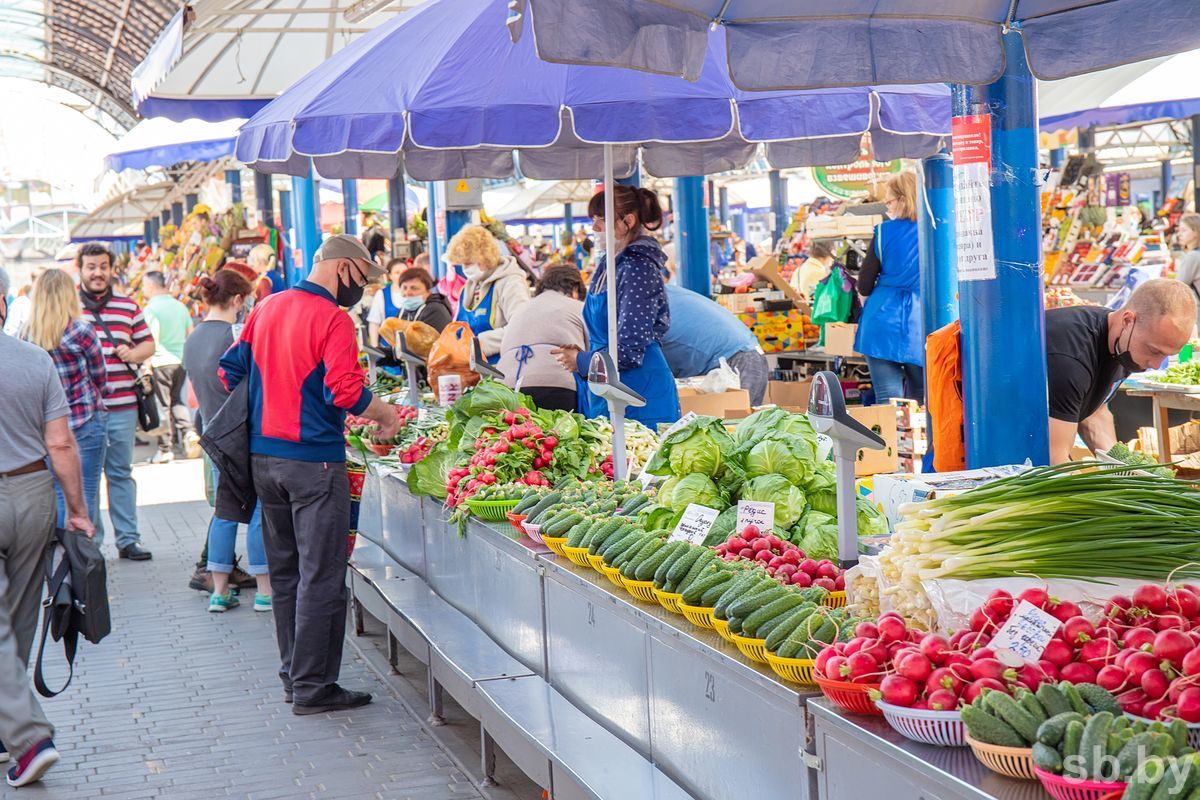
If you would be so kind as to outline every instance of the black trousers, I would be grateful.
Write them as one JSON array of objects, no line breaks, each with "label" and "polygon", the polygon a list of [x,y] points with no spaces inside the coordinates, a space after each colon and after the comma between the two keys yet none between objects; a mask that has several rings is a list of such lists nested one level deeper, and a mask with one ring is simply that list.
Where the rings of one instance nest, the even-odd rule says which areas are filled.
[{"label": "black trousers", "polygon": [[281,661],[279,674],[285,688],[293,689],[295,703],[316,702],[338,679],[342,657],[347,603],[346,573],[350,507],[349,486],[344,462],[306,462],[254,454],[252,461],[254,482],[262,512],[264,542],[272,581],[273,613]]},{"label": "black trousers", "polygon": [[184,394],[186,382],[186,372],[181,364],[159,366],[153,369],[155,396],[168,431],[159,437],[158,448],[160,452],[170,452],[172,448],[172,440],[182,448],[186,434],[194,430],[193,425]]},{"label": "black trousers", "polygon": [[577,411],[577,393],[575,389],[568,389],[557,387],[522,387],[521,391],[531,397],[538,408],[545,409],[559,410],[571,412]]}]

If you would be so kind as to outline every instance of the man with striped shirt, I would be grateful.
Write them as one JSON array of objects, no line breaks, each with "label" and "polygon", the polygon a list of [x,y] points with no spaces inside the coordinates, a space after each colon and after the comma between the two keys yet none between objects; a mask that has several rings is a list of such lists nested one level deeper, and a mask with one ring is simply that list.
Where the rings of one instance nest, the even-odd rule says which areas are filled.
[{"label": "man with striped shirt", "polygon": [[[113,256],[104,244],[87,242],[77,251],[76,262],[81,280],[80,295],[85,317],[93,326],[104,351],[107,381],[104,397],[105,408],[106,448],[104,463],[109,509],[118,551],[121,559],[149,560],[152,553],[141,546],[137,515],[137,487],[131,471],[138,415],[134,385],[138,366],[154,354],[155,342],[138,306],[132,299],[115,293],[113,289]],[[105,532],[98,512],[94,522],[98,542]]]}]

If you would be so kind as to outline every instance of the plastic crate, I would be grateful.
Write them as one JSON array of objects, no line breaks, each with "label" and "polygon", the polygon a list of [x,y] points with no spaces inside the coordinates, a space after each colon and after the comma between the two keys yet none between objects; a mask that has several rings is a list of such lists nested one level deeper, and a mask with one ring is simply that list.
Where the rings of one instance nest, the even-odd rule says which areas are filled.
[{"label": "plastic crate", "polygon": [[523,521],[526,519],[526,515],[522,514],[517,514],[510,511],[506,513],[506,517],[511,525],[519,532],[524,532],[524,528],[522,526]]},{"label": "plastic crate", "polygon": [[587,557],[588,566],[598,572],[603,572],[604,563],[601,555],[597,554],[591,554],[589,553]]},{"label": "plastic crate", "polygon": [[622,583],[627,592],[637,600],[646,603],[656,603],[658,602],[654,594],[654,586],[652,581],[639,581],[622,578]]},{"label": "plastic crate", "polygon": [[560,556],[567,557],[564,548],[568,537],[555,537],[542,535],[542,541],[551,551]]},{"label": "plastic crate", "polygon": [[870,690],[879,690],[879,684],[864,684],[830,680],[814,671],[813,677],[815,682],[825,696],[832,702],[847,711],[868,715],[882,716],[882,712],[875,704],[869,694]]},{"label": "plastic crate", "polygon": [[1034,770],[1036,776],[1046,791],[1056,800],[1099,800],[1109,794],[1116,792],[1123,792],[1128,784],[1120,782],[1082,781],[1042,770],[1035,765]]},{"label": "plastic crate", "polygon": [[483,501],[468,499],[466,505],[472,514],[483,520],[490,521],[505,521],[508,513],[521,501],[519,499],[509,500],[489,500]]},{"label": "plastic crate", "polygon": [[714,629],[712,614],[712,608],[708,607],[688,605],[680,602],[679,607],[681,612],[687,620],[697,627],[710,630]]},{"label": "plastic crate", "polygon": [[655,587],[653,591],[655,597],[661,606],[668,611],[677,614],[682,614],[681,603],[682,594],[665,592]]},{"label": "plastic crate", "polygon": [[765,649],[765,639],[753,638],[731,633],[731,639],[744,656],[754,662],[766,665],[769,664]]},{"label": "plastic crate", "polygon": [[815,685],[814,675],[815,659],[801,659],[781,657],[767,650],[765,656],[768,664],[777,675],[790,682],[808,686]]},{"label": "plastic crate", "polygon": [[828,593],[826,597],[822,599],[822,605],[833,608],[845,607],[847,604],[846,592],[843,590]]},{"label": "plastic crate", "polygon": [[619,568],[616,568],[606,565],[601,568],[601,572],[617,587],[624,588],[623,578],[620,574]]},{"label": "plastic crate", "polygon": [[588,548],[584,547],[563,546],[563,554],[573,563],[582,567],[589,568],[588,557]]},{"label": "plastic crate", "polygon": [[540,544],[545,544],[540,532],[541,526],[537,524],[522,521],[521,526],[525,533],[534,541]]},{"label": "plastic crate", "polygon": [[965,740],[975,756],[985,767],[1001,775],[1015,779],[1036,780],[1031,748],[1019,748],[994,745],[973,740],[967,733]]},{"label": "plastic crate", "polygon": [[891,727],[907,738],[921,743],[946,747],[966,747],[965,728],[959,711],[942,711],[914,709],[889,704],[877,699],[876,704]]}]

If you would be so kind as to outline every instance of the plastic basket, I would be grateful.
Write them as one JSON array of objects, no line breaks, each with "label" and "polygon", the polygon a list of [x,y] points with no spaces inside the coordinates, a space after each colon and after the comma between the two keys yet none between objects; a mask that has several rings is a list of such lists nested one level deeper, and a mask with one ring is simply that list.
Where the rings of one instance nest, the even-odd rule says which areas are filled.
[{"label": "plastic basket", "polygon": [[679,604],[679,610],[689,622],[698,627],[710,630],[714,629],[712,614],[712,608],[708,607],[687,605],[681,602]]},{"label": "plastic basket", "polygon": [[864,684],[830,680],[814,671],[813,675],[814,681],[828,700],[847,711],[861,714],[882,716],[882,712],[875,704],[869,695],[870,690],[879,690],[879,684]]},{"label": "plastic basket", "polygon": [[[1187,734],[1188,746],[1196,750],[1200,750],[1200,723],[1186,723],[1187,727]],[[1147,718],[1126,713],[1125,716],[1135,720],[1150,724],[1155,721]],[[1164,720],[1162,724],[1169,724],[1172,720]]]},{"label": "plastic basket", "polygon": [[542,541],[551,551],[560,556],[567,557],[564,548],[568,537],[557,537],[542,535]]},{"label": "plastic basket", "polygon": [[510,524],[519,532],[525,532],[522,524],[526,517],[524,514],[517,514],[510,511],[506,513],[506,517]]},{"label": "plastic basket", "polygon": [[766,662],[777,675],[791,682],[810,686],[815,684],[814,675],[815,659],[807,659],[785,658],[765,650]]},{"label": "plastic basket", "polygon": [[540,525],[522,521],[521,526],[525,533],[534,541],[540,544],[545,544],[540,532],[541,527]]},{"label": "plastic basket", "polygon": [[618,568],[605,565],[601,567],[601,571],[616,587],[624,588],[623,579]]},{"label": "plastic basket", "polygon": [[843,590],[831,592],[822,599],[822,605],[833,608],[845,607],[847,604],[846,592]]},{"label": "plastic basket", "polygon": [[965,740],[975,756],[983,765],[992,771],[1007,777],[1026,780],[1037,780],[1034,770],[1031,748],[1019,748],[994,745],[973,740],[967,733]]},{"label": "plastic basket", "polygon": [[1043,770],[1034,765],[1034,773],[1047,792],[1056,800],[1101,800],[1104,796],[1114,792],[1123,791],[1128,784],[1118,782],[1083,781],[1054,774]]},{"label": "plastic basket", "polygon": [[573,547],[564,545],[563,550],[563,554],[573,563],[582,567],[589,568],[588,557],[588,547]]},{"label": "plastic basket", "polygon": [[682,594],[665,592],[655,587],[653,591],[655,597],[661,606],[668,611],[677,614],[682,614],[681,603]]},{"label": "plastic basket", "polygon": [[602,573],[604,565],[603,558],[600,554],[589,554],[587,556],[587,562],[590,567],[596,571]]},{"label": "plastic basket", "polygon": [[882,712],[890,726],[907,738],[921,743],[946,747],[966,747],[965,728],[959,711],[943,711],[914,709],[888,704],[878,699],[875,704]]},{"label": "plastic basket", "polygon": [[731,633],[731,639],[744,656],[752,661],[762,664],[769,664],[765,649],[765,639],[753,638]]},{"label": "plastic basket", "polygon": [[624,587],[634,599],[646,603],[656,603],[658,602],[654,594],[654,586],[652,581],[641,581],[622,578],[622,583]]},{"label": "plastic basket", "polygon": [[733,634],[730,633],[727,620],[722,620],[713,616],[712,618],[714,630],[725,640],[733,644]]},{"label": "plastic basket", "polygon": [[471,513],[482,520],[491,521],[506,521],[507,513],[517,506],[520,500],[487,500],[483,501],[468,499],[466,504]]}]

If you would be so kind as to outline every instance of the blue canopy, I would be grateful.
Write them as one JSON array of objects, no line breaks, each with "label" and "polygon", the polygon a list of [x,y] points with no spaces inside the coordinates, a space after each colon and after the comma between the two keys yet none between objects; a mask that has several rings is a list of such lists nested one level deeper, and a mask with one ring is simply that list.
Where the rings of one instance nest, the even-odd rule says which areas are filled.
[{"label": "blue canopy", "polygon": [[602,144],[613,144],[617,175],[631,173],[640,147],[644,169],[656,176],[709,174],[743,166],[764,143],[769,162],[777,168],[854,162],[864,134],[869,132],[878,160],[935,153],[949,131],[949,89],[944,86],[866,86],[805,92],[746,93],[733,85],[726,67],[723,34],[713,36],[696,82],[611,68],[566,66],[541,62],[530,39],[513,44],[504,29],[507,0],[433,0],[361,36],[303,78],[245,124],[238,137],[237,157],[260,171],[306,174],[310,158],[325,177],[391,177],[400,165],[417,180],[513,175],[515,149],[523,175],[541,179],[593,178],[602,172]]},{"label": "blue canopy", "polygon": [[243,120],[237,119],[220,122],[211,122],[195,119],[178,122],[157,118],[143,120],[118,141],[105,159],[106,169],[118,172],[128,169],[144,169],[157,166],[165,167],[184,162],[209,162],[233,154],[237,130]]},{"label": "blue canopy", "polygon": [[1039,79],[1057,79],[1200,47],[1200,25],[1195,24],[1196,0],[513,0],[509,24],[514,40],[531,24],[541,58],[560,63],[619,66],[695,80],[701,75],[709,41],[725,30],[724,54],[735,85],[747,90],[801,89],[894,82],[899,83],[950,82],[987,85],[999,77],[1006,63],[1000,34],[1009,24],[1020,27],[1031,69]]}]

